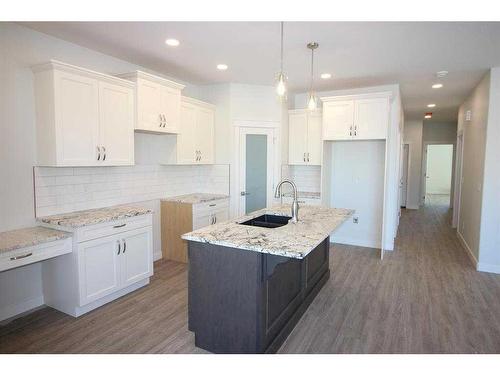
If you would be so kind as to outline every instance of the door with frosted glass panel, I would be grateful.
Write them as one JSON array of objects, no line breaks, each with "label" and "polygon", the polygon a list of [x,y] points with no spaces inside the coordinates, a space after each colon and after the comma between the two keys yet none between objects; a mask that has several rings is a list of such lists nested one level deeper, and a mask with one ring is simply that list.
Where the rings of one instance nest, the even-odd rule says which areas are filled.
[{"label": "door with frosted glass panel", "polygon": [[240,214],[246,214],[270,206],[272,199],[273,177],[273,129],[258,129],[246,128],[240,130]]}]

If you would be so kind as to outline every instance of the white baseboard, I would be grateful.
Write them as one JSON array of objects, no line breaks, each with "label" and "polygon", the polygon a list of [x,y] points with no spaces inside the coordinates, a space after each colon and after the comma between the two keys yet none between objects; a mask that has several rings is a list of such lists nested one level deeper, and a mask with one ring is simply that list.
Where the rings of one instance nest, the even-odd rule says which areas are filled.
[{"label": "white baseboard", "polygon": [[475,268],[477,269],[478,267],[478,262],[475,256],[467,243],[460,232],[457,229],[457,236],[464,249],[466,250],[467,254],[472,262]]},{"label": "white baseboard", "polygon": [[153,255],[153,261],[156,261],[162,259],[162,254],[161,250],[159,251],[155,251]]},{"label": "white baseboard", "polygon": [[417,210],[420,208],[418,205],[408,205],[407,204],[406,209]]},{"label": "white baseboard", "polygon": [[13,317],[40,306],[44,304],[44,300],[43,295],[42,295],[23,301],[19,303],[0,308],[0,321],[2,321]]},{"label": "white baseboard", "polygon": [[380,240],[367,239],[351,238],[345,237],[331,236],[330,238],[330,242],[332,243],[336,243],[356,246],[372,248],[380,249],[381,244]]},{"label": "white baseboard", "polygon": [[478,271],[491,273],[500,274],[500,265],[487,264],[483,263],[477,263],[477,267],[476,268]]}]

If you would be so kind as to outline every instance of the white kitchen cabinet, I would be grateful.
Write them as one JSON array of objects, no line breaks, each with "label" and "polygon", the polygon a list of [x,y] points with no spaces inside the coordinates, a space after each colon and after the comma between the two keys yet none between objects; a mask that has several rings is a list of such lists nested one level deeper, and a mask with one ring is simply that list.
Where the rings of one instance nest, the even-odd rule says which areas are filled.
[{"label": "white kitchen cabinet", "polygon": [[42,272],[45,304],[75,317],[79,316],[100,306],[148,284],[153,272],[152,214],[146,214],[129,218],[78,228],[64,227],[59,228],[73,233],[73,251],[68,255],[47,260],[43,263]]},{"label": "white kitchen cabinet", "polygon": [[136,100],[136,120],[135,129],[138,131],[162,134],[179,134],[181,118],[181,91],[186,86],[164,78],[140,71],[136,71],[131,73],[121,74],[119,77],[135,82],[136,88],[135,96]]},{"label": "white kitchen cabinet", "polygon": [[389,120],[390,105],[389,107],[390,93],[374,93],[372,94],[354,95],[334,97],[321,98],[323,102],[323,140],[357,140],[386,139]]},{"label": "white kitchen cabinet", "polygon": [[56,61],[51,61],[34,67],[35,79],[36,124],[37,150],[37,165],[46,166],[89,166],[112,165],[134,165],[133,129],[134,125],[133,94],[133,84],[125,80]]},{"label": "white kitchen cabinet", "polygon": [[322,132],[321,134],[322,119],[321,111],[316,111],[312,112],[307,110],[291,110],[289,113],[289,164],[296,165],[321,165]]},{"label": "white kitchen cabinet", "polygon": [[215,108],[213,105],[197,100],[191,98],[183,97],[181,105],[181,125],[177,139],[177,157],[176,164],[214,164],[214,132]]}]

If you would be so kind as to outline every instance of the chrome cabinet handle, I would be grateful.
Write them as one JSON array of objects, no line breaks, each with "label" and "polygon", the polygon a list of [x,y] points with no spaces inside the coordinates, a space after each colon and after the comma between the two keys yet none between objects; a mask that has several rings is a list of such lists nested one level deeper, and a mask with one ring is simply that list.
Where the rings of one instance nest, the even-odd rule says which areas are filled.
[{"label": "chrome cabinet handle", "polygon": [[10,259],[11,261],[16,260],[17,260],[29,257],[30,256],[32,256],[32,253],[28,253],[23,255],[11,257]]},{"label": "chrome cabinet handle", "polygon": [[98,154],[97,159],[99,162],[101,155],[101,151],[99,146],[97,146],[97,150]]},{"label": "chrome cabinet handle", "polygon": [[126,226],[126,223],[124,223],[122,224],[113,226],[113,228],[120,228]]},{"label": "chrome cabinet handle", "polygon": [[160,119],[159,123],[159,127],[162,127],[163,125],[163,121],[162,114],[159,114],[159,121]]},{"label": "chrome cabinet handle", "polygon": [[126,251],[126,246],[127,248],[126,244],[126,240],[124,239],[123,239],[123,255]]},{"label": "chrome cabinet handle", "polygon": [[214,216],[214,224],[218,223],[217,222],[217,218],[215,214]]},{"label": "chrome cabinet handle", "polygon": [[120,255],[121,249],[121,244],[119,240],[117,240],[118,247],[118,251],[117,255]]},{"label": "chrome cabinet handle", "polygon": [[309,156],[309,152],[307,152],[307,162],[311,161],[310,160]]},{"label": "chrome cabinet handle", "polygon": [[357,136],[357,125],[355,125],[354,128],[354,136]]},{"label": "chrome cabinet handle", "polygon": [[350,127],[350,132],[349,133],[351,137],[352,135],[352,124]]},{"label": "chrome cabinet handle", "polygon": [[305,162],[306,161],[305,158],[305,153],[303,153],[303,161]]},{"label": "chrome cabinet handle", "polygon": [[163,116],[164,122],[163,127],[165,128],[167,124],[166,116],[164,114]]},{"label": "chrome cabinet handle", "polygon": [[103,145],[102,147],[104,156],[103,154],[103,161],[107,160],[106,159],[106,149]]}]

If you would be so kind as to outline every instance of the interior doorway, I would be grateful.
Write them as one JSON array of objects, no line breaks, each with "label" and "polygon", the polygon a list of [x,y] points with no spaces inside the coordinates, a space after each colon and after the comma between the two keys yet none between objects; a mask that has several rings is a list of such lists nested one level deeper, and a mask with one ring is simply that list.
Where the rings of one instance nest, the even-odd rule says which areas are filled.
[{"label": "interior doorway", "polygon": [[273,198],[275,153],[274,142],[275,136],[273,128],[246,127],[240,127],[239,132],[238,192],[239,194],[238,215],[243,215],[272,205]]},{"label": "interior doorway", "polygon": [[424,149],[424,157],[423,164],[424,168],[423,191],[424,204],[434,203],[435,204],[451,206],[452,185],[453,165],[453,160],[454,144],[425,144]]},{"label": "interior doorway", "polygon": [[401,193],[400,202],[400,207],[406,207],[407,203],[408,182],[409,160],[409,144],[402,144],[402,166],[400,187],[400,195]]}]

